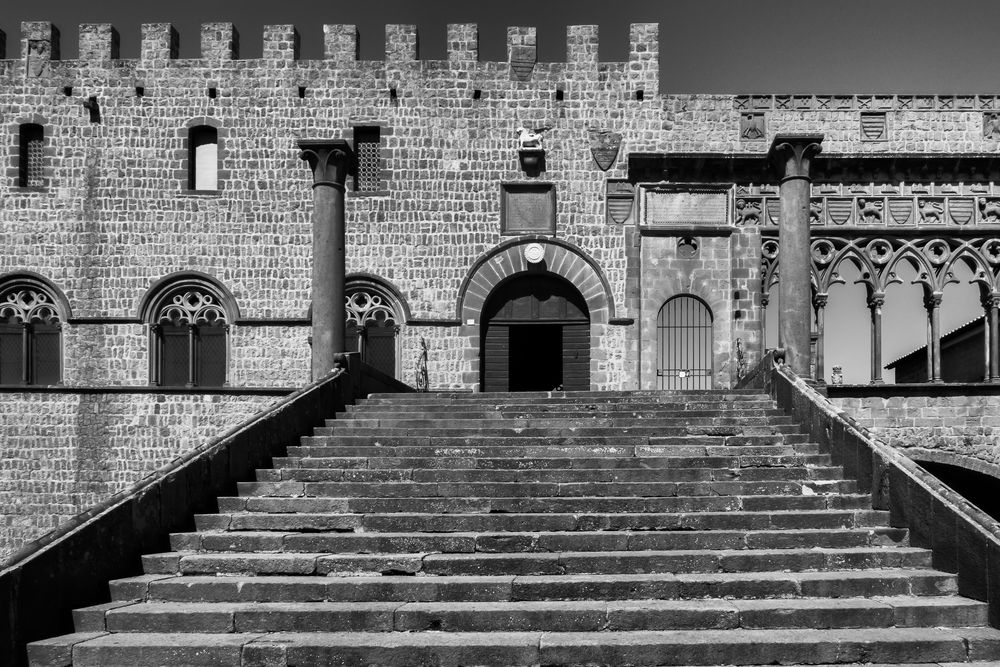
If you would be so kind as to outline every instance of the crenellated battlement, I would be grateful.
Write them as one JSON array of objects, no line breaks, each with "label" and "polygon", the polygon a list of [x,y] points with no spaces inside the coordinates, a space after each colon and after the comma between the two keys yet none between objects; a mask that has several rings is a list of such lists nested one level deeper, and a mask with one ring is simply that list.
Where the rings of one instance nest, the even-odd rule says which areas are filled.
[{"label": "crenellated battlement", "polygon": [[[60,32],[50,21],[22,22],[20,58],[29,64],[35,63],[34,72],[44,68],[43,63],[60,60]],[[86,23],[79,26],[79,63],[94,66],[120,60],[118,30],[110,24]],[[212,66],[240,59],[240,36],[232,22],[202,23],[200,34],[200,59]],[[169,23],[142,24],[139,63],[145,66],[157,62],[165,65],[178,58],[179,34]],[[300,61],[300,37],[295,25],[264,25],[262,33],[262,57],[254,61],[292,62]],[[598,25],[573,25],[567,27],[565,64],[592,67],[598,63],[599,44]],[[324,59],[343,64],[360,62],[358,30],[355,25],[333,24],[324,26]],[[409,24],[387,24],[385,30],[385,64],[390,65],[419,60],[419,38],[416,26]],[[446,62],[454,64],[479,63],[479,40],[477,24],[448,24]],[[622,63],[638,64],[645,69],[658,67],[658,24],[631,24],[629,52]],[[507,28],[507,62],[528,74],[537,60],[537,33],[534,27],[519,26]],[[5,57],[5,36],[0,30],[0,58]]]}]

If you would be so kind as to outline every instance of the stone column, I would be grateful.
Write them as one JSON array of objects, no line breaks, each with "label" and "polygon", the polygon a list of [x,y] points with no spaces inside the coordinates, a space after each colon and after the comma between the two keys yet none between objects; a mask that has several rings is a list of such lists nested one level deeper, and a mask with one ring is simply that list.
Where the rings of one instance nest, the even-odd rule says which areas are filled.
[{"label": "stone column", "polygon": [[824,366],[825,362],[824,348],[825,344],[825,309],[828,299],[828,295],[824,293],[817,293],[813,298],[813,304],[816,313],[817,329],[815,372],[815,379],[820,384],[825,384],[825,380],[824,376],[825,372]]},{"label": "stone column", "polygon": [[928,314],[928,331],[929,335],[928,346],[928,382],[942,383],[941,369],[940,326],[940,308],[943,296],[941,292],[934,292],[925,297],[924,304]]},{"label": "stone column", "polygon": [[816,134],[788,134],[775,136],[767,156],[780,177],[780,202],[779,239],[781,249],[779,269],[779,346],[785,348],[787,363],[798,376],[806,379],[810,377],[811,260],[810,247],[810,221],[809,217],[811,189],[810,166],[811,158],[820,153],[823,136]]},{"label": "stone column", "polygon": [[345,306],[345,181],[349,171],[353,169],[353,151],[345,140],[300,140],[301,158],[307,161],[313,173],[313,266],[311,296],[312,304],[312,379],[318,379],[334,368],[335,355],[346,351],[345,342],[346,311]]},{"label": "stone column", "polygon": [[984,301],[983,305],[985,309],[988,332],[988,347],[987,358],[988,368],[987,381],[991,383],[1000,383],[1000,348],[1000,332],[998,328],[1000,321],[998,314],[1000,310],[1000,293],[991,293]]},{"label": "stone column", "polygon": [[871,384],[883,384],[882,373],[882,311],[885,301],[885,293],[877,292],[872,294],[868,301],[868,306],[871,313]]}]

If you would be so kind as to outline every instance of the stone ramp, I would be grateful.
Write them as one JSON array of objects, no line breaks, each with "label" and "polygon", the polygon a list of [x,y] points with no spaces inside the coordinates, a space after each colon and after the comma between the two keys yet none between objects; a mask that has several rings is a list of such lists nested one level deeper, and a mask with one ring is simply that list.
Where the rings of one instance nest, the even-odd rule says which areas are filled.
[{"label": "stone ramp", "polygon": [[888,526],[888,513],[873,510],[868,497],[764,395],[752,392],[599,392],[581,393],[374,396],[340,415],[239,488],[239,496],[219,498],[219,513],[196,516],[196,531],[171,536],[172,551],[143,557],[144,575],[111,582],[111,602],[75,612],[76,634],[33,643],[28,650],[33,665],[606,665],[995,665],[1000,664],[1000,632],[987,626],[986,604],[958,596],[955,575],[933,570],[929,551],[909,546],[906,531]]}]

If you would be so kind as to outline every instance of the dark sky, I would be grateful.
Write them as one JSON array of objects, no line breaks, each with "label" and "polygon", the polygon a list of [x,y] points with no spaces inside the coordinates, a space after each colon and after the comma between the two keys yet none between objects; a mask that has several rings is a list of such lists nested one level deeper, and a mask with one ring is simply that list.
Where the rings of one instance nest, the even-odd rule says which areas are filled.
[{"label": "dark sky", "polygon": [[601,60],[619,60],[625,57],[629,22],[661,23],[661,89],[665,92],[709,92],[846,93],[853,92],[952,93],[998,92],[1000,2],[985,0],[615,0],[603,1],[483,0],[279,0],[170,0],[153,4],[138,0],[37,0],[30,2],[4,0],[0,23],[8,38],[8,56],[17,56],[21,20],[52,20],[63,33],[63,58],[75,57],[79,22],[111,22],[120,30],[123,57],[135,57],[139,44],[139,23],[172,21],[181,33],[181,57],[197,57],[199,22],[232,20],[238,26],[243,57],[259,56],[261,26],[266,23],[294,23],[300,31],[304,59],[321,56],[323,23],[353,23],[359,25],[363,59],[381,59],[385,23],[417,23],[420,34],[421,58],[443,58],[446,24],[452,21],[479,23],[481,60],[499,60],[505,57],[505,25],[537,25],[541,60],[564,60],[565,25],[593,23],[601,25]]}]

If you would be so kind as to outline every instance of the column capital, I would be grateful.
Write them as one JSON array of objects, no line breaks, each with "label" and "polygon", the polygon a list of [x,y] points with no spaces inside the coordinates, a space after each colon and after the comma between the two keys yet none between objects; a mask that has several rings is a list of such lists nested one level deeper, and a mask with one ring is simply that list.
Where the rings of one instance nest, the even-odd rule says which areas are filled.
[{"label": "column capital", "polygon": [[992,292],[982,298],[982,305],[985,309],[996,308],[1000,308],[1000,293]]},{"label": "column capital", "polygon": [[878,309],[882,308],[885,304],[885,300],[886,296],[884,292],[874,292],[868,299],[867,304],[870,309]]},{"label": "column capital", "polygon": [[943,292],[935,291],[924,296],[924,305],[927,310],[931,310],[940,307],[943,299]]},{"label": "column capital", "polygon": [[329,185],[343,190],[347,174],[354,174],[354,156],[352,148],[346,140],[340,139],[320,139],[316,140],[299,140],[298,145],[301,151],[300,158],[307,161],[313,172],[314,182],[314,187],[321,185]]},{"label": "column capital", "polygon": [[826,308],[828,301],[828,293],[815,293],[813,296],[813,304],[814,308]]},{"label": "column capital", "polygon": [[819,154],[824,135],[809,133],[794,134],[779,134],[775,136],[768,152],[768,160],[783,182],[792,179],[810,179],[810,159]]}]

